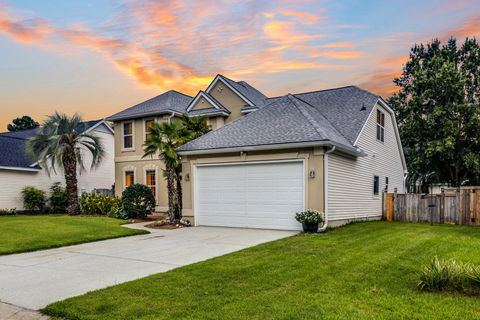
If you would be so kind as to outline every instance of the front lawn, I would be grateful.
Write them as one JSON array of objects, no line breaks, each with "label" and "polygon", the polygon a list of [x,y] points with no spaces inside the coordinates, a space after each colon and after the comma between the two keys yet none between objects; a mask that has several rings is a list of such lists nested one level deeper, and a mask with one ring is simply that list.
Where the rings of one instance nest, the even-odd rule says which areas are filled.
[{"label": "front lawn", "polygon": [[0,255],[30,251],[70,245],[99,240],[145,233],[145,231],[129,229],[121,226],[127,221],[104,217],[92,216],[74,216],[52,215],[46,215],[44,216],[4,216],[0,217]]},{"label": "front lawn", "polygon": [[228,255],[98,291],[50,305],[43,311],[47,314],[72,319],[176,319],[180,318],[199,319],[480,319],[480,302],[479,298],[448,294],[421,293],[416,289],[417,273],[434,255],[480,264],[480,228],[444,225],[440,226],[379,222],[369,222],[350,225],[321,235],[300,235],[258,246]]}]

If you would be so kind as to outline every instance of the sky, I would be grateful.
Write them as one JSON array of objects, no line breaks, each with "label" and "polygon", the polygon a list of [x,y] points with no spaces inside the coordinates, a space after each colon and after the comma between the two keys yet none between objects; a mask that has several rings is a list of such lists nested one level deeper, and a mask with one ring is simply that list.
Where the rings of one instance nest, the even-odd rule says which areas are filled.
[{"label": "sky", "polygon": [[55,111],[81,114],[85,120],[103,118],[171,89],[194,95],[207,86],[216,74],[220,73],[233,79],[247,81],[269,96],[317,90],[348,85],[357,85],[387,98],[395,91],[392,80],[401,73],[403,64],[408,58],[409,49],[416,43],[426,43],[437,37],[443,41],[455,36],[460,43],[467,37],[480,37],[480,0],[463,0],[381,1],[367,0],[321,1],[211,0],[189,1],[184,0],[128,1],[101,0],[89,1],[57,0],[0,0],[0,131],[4,131],[13,118],[27,114],[40,122]]}]

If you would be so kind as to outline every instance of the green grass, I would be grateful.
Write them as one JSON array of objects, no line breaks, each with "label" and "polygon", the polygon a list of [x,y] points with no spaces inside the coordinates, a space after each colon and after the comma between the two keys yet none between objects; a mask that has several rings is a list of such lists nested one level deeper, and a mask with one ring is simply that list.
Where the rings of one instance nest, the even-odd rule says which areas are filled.
[{"label": "green grass", "polygon": [[46,314],[71,319],[218,319],[480,319],[480,302],[479,298],[450,294],[421,293],[416,287],[421,269],[435,256],[480,264],[480,228],[445,225],[439,226],[378,222],[354,224],[318,235],[300,235],[247,249],[238,252],[142,279],[119,285],[49,305],[43,310]]},{"label": "green grass", "polygon": [[130,229],[120,226],[127,221],[104,217],[92,216],[74,216],[52,215],[45,215],[43,216],[4,216],[0,217],[0,255],[31,251],[64,246],[100,240],[145,233],[144,231]]}]

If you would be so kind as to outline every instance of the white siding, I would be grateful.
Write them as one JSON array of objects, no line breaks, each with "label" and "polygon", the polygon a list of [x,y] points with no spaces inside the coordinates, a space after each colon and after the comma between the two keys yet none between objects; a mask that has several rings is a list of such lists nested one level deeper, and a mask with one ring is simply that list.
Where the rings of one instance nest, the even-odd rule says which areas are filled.
[{"label": "white siding", "polygon": [[[43,170],[36,172],[30,172],[6,170],[0,170],[0,209],[13,208],[20,210],[24,209],[21,194],[21,190],[26,186],[33,186],[47,191],[54,182],[60,182],[64,184],[63,172],[58,169],[56,174],[52,172],[50,176]],[[78,184],[79,192],[83,190],[88,192],[96,188],[111,188],[114,182],[114,136],[103,125],[93,131],[100,137],[104,146],[106,154],[100,166],[96,169],[92,171],[89,170],[91,162],[91,156],[87,153],[85,157],[86,167],[86,171],[82,172],[78,177]]]},{"label": "white siding", "polygon": [[[346,157],[333,153],[328,156],[328,209],[330,221],[372,218],[380,218],[382,201],[381,192],[385,187],[385,178],[389,177],[389,192],[393,192],[394,188],[398,188],[398,192],[404,192],[404,172],[399,147],[395,133],[393,118],[387,111],[377,104],[370,116],[357,144],[368,155],[354,159]],[[377,141],[376,136],[376,118],[377,108],[385,113],[385,142]],[[373,196],[373,180],[375,175],[380,177],[380,192],[378,196]]]}]

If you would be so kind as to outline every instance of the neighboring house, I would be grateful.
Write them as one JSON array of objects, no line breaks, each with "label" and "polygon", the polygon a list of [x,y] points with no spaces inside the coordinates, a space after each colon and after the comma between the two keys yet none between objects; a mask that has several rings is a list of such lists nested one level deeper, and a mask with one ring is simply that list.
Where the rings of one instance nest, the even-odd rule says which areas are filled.
[{"label": "neighboring house", "polygon": [[[295,212],[310,208],[326,212],[330,225],[337,225],[356,220],[379,219],[382,213],[382,190],[404,192],[404,179],[406,166],[394,113],[384,100],[380,97],[354,86],[268,98],[243,81],[236,82],[218,74],[205,91],[200,91],[194,99],[173,90],[108,118],[116,123],[116,180],[119,192],[129,183],[155,183],[155,189],[161,210],[167,210],[167,199],[165,182],[159,171],[163,165],[158,159],[142,160],[142,145],[148,132],[149,121],[156,119],[165,121],[183,112],[192,116],[207,115],[214,130],[178,149],[183,162],[183,216],[199,225],[277,229],[301,229],[294,217]],[[148,172],[155,172],[154,179],[148,179]]]},{"label": "neighboring house", "polygon": [[[21,194],[21,190],[26,186],[33,186],[47,191],[54,182],[60,182],[64,185],[63,169],[56,168],[56,172],[50,172],[50,175],[36,163],[36,159],[31,159],[25,150],[26,140],[36,134],[37,129],[28,129],[20,131],[0,133],[0,209],[9,208],[24,209]],[[86,151],[84,159],[86,165],[85,171],[79,171],[78,178],[78,185],[79,193],[88,192],[94,189],[111,189],[114,182],[114,142],[113,131],[109,124],[102,120],[83,122],[78,130],[83,131],[93,131],[96,135],[100,137],[106,153],[102,163],[96,169],[90,170],[91,155]]]}]

